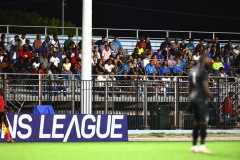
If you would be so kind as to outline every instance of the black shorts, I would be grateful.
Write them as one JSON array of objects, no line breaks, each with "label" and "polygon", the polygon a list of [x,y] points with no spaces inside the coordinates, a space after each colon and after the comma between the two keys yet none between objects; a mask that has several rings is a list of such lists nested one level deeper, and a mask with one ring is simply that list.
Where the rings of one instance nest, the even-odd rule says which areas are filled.
[{"label": "black shorts", "polygon": [[208,122],[209,120],[209,106],[208,99],[199,99],[195,101],[192,101],[190,105],[192,112],[194,116],[194,121],[197,122]]}]

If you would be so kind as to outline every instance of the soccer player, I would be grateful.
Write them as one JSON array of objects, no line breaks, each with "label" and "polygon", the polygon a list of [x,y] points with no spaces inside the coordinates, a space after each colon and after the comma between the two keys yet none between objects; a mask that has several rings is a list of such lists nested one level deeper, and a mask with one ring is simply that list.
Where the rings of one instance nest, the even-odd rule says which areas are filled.
[{"label": "soccer player", "polygon": [[[202,56],[199,60],[199,64],[193,68],[190,74],[189,80],[190,82],[189,90],[190,100],[190,110],[193,114],[194,116],[193,137],[193,145],[190,150],[192,152],[197,153],[195,152],[210,154],[213,152],[205,147],[205,142],[207,125],[209,118],[209,108],[208,101],[209,97],[213,101],[213,96],[209,88],[208,75],[208,70],[210,66],[210,64],[207,56]],[[199,130],[200,132],[201,141],[201,145],[198,149],[197,145],[197,141],[199,134]]]},{"label": "soccer player", "polygon": [[8,126],[9,128],[8,122],[6,118],[6,116],[4,112],[4,99],[3,101],[4,90],[0,88],[0,128],[1,128],[3,133],[4,133],[7,138],[7,142],[12,143],[10,142],[14,142],[16,141],[12,139],[10,135],[9,129]]}]

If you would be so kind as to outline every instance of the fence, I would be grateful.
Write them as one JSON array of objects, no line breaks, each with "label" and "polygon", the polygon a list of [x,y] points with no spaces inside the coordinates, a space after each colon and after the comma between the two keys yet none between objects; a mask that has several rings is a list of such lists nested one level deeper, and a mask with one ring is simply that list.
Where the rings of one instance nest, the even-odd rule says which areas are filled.
[{"label": "fence", "polygon": [[[87,85],[92,85],[92,110],[94,114],[126,114],[128,117],[128,123],[129,129],[191,129],[193,121],[193,117],[188,111],[189,100],[188,99],[188,84],[187,77],[158,77],[160,80],[150,80],[150,78],[145,76],[141,77],[134,77],[134,80],[123,80],[124,78],[110,76],[106,76],[104,81],[98,81],[94,77],[92,81],[80,81],[73,75],[48,75],[30,74],[26,75],[22,74],[2,74],[1,86],[5,89],[5,103],[9,111],[12,109],[14,113],[31,113],[35,105],[40,104],[45,104],[52,105],[56,114],[76,114],[81,113],[80,109],[82,104],[88,102],[81,102],[81,91]],[[218,77],[210,77],[210,88],[215,97],[214,102],[210,104],[210,118],[209,127],[218,129],[228,127],[236,128],[239,127],[239,121],[240,111],[238,107],[239,79],[235,77],[220,78]],[[230,91],[236,93],[234,103],[235,109],[229,121],[225,122],[222,111],[224,99]],[[71,80],[69,80],[67,76],[71,76]],[[87,96],[82,94],[82,97]]]}]

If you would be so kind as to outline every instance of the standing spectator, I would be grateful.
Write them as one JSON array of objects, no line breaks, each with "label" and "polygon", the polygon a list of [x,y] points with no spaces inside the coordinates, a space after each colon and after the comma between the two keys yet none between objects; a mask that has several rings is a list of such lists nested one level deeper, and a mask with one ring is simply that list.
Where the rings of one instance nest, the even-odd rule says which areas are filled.
[{"label": "standing spectator", "polygon": [[54,34],[56,35],[53,35],[53,38],[50,43],[51,47],[53,47],[53,51],[58,52],[61,46],[60,45],[59,38],[58,40],[58,35]]},{"label": "standing spectator", "polygon": [[222,109],[223,116],[225,124],[226,127],[227,125],[231,120],[231,117],[233,109],[233,92],[229,92],[229,93],[228,97],[225,97],[224,101],[224,105]]},{"label": "standing spectator", "polygon": [[197,45],[195,50],[198,51],[200,51],[202,47],[205,48],[204,45],[204,39],[200,39],[199,44]]},{"label": "standing spectator", "polygon": [[161,43],[160,48],[161,51],[162,49],[162,55],[164,56],[164,60],[166,60],[168,55],[168,50],[171,45],[171,43],[170,38],[166,37],[165,41]]},{"label": "standing spectator", "polygon": [[150,41],[150,37],[146,37],[145,41],[146,43],[146,51],[151,51],[152,49],[151,42]]},{"label": "standing spectator", "polygon": [[222,63],[221,61],[220,63],[220,58],[218,57],[216,57],[216,59],[212,65],[212,67],[215,71],[219,71],[219,68],[223,67],[224,68],[223,64]]},{"label": "standing spectator", "polygon": [[153,77],[148,77],[148,79],[155,80],[155,76],[157,72],[157,71],[154,65],[153,64],[153,60],[150,60],[150,63],[147,65],[145,71],[146,69],[146,74],[151,76]]},{"label": "standing spectator", "polygon": [[215,37],[213,43],[215,43],[217,52],[219,53],[220,51],[220,45],[219,40],[216,36],[216,39]]},{"label": "standing spectator", "polygon": [[104,59],[105,62],[108,58],[109,60],[110,54],[111,56],[111,51],[110,50],[109,45],[105,45],[105,48],[102,52],[102,56]]},{"label": "standing spectator", "polygon": [[73,35],[68,35],[68,39],[64,41],[64,50],[67,50],[70,45],[70,42],[73,42],[72,38],[73,40]]},{"label": "standing spectator", "polygon": [[167,60],[168,66],[170,69],[172,73],[173,68],[176,63],[175,60],[174,60],[172,55],[170,55],[168,61]]},{"label": "standing spectator", "polygon": [[22,46],[25,45],[26,41],[26,33],[22,33],[21,38],[20,36],[20,40],[22,41]]},{"label": "standing spectator", "polygon": [[66,79],[68,80],[68,85],[70,88],[70,83],[72,79],[71,72],[72,74],[71,69],[71,63],[70,63],[68,58],[66,56],[65,61],[63,64],[62,71],[63,76],[64,75],[66,75]]},{"label": "standing spectator", "polygon": [[192,52],[196,51],[195,50],[195,47],[193,43],[194,41],[194,39],[189,39],[189,43],[187,43],[187,48]]},{"label": "standing spectator", "polygon": [[37,34],[36,39],[33,44],[33,46],[35,50],[35,52],[39,54],[40,52],[41,46],[42,44],[41,37],[42,36],[38,35]]}]

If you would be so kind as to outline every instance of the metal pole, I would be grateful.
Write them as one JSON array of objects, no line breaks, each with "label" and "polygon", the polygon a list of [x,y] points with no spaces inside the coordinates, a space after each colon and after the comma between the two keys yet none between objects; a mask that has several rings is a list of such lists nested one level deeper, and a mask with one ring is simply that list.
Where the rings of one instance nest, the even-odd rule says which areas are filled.
[{"label": "metal pole", "polygon": [[104,114],[107,114],[108,110],[108,82],[106,82],[105,89],[105,101]]},{"label": "metal pole", "polygon": [[62,0],[62,28],[63,26],[62,31],[62,35],[64,35],[64,12],[65,0]]},{"label": "metal pole", "polygon": [[[92,72],[91,59],[92,43],[92,0],[83,0],[83,4],[82,30],[82,76],[81,95],[81,113],[84,114],[92,114]],[[87,85],[85,87],[84,85],[83,81],[85,81]]]},{"label": "metal pole", "polygon": [[189,39],[191,39],[192,38],[191,33],[190,31],[189,33]]},{"label": "metal pole", "polygon": [[174,100],[175,104],[174,102],[175,107],[174,111],[175,109],[175,112],[174,117],[175,115],[174,122],[174,127],[177,128],[177,101],[176,103],[177,97],[177,86],[176,82],[173,83],[175,83],[174,87],[175,85],[174,89],[175,87],[175,99]]},{"label": "metal pole", "polygon": [[76,43],[78,43],[78,26],[76,29]]},{"label": "metal pole", "polygon": [[71,109],[72,114],[75,114],[75,76],[73,73],[72,78],[71,88],[72,92],[71,97],[72,107],[72,111]]},{"label": "metal pole", "polygon": [[107,38],[109,35],[109,31],[110,30],[106,29],[106,34]]},{"label": "metal pole", "polygon": [[47,27],[45,27],[44,29],[45,39],[47,36]]},{"label": "metal pole", "polygon": [[143,114],[144,114],[143,117],[143,129],[145,130],[150,129],[148,125],[147,124],[148,119],[147,121],[148,111],[147,109],[148,107],[147,104],[148,106],[147,91],[147,85],[146,76],[144,76],[144,95],[143,110],[144,111]]},{"label": "metal pole", "polygon": [[215,37],[215,33],[213,31],[213,40]]},{"label": "metal pole", "polygon": [[39,105],[42,105],[42,83],[41,74],[39,74],[39,84],[38,88],[39,86],[38,90],[39,92],[38,91],[39,99]]},{"label": "metal pole", "polygon": [[169,37],[169,31],[166,31],[166,37]]},{"label": "metal pole", "polygon": [[138,41],[139,34],[139,30],[136,30],[136,40]]},{"label": "metal pole", "polygon": [[7,26],[7,42],[9,42],[9,26]]}]

